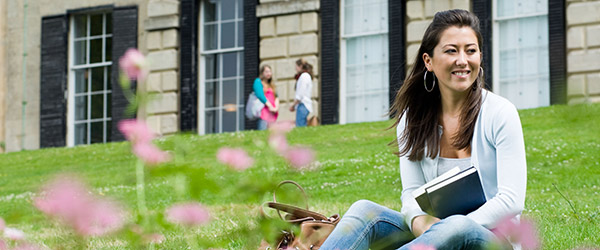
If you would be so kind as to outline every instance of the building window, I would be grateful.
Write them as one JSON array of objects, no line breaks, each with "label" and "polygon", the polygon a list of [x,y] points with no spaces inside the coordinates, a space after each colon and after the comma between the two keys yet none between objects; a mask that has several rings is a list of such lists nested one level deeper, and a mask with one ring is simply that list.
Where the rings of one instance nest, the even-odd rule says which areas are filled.
[{"label": "building window", "polygon": [[494,0],[493,15],[494,24],[493,29],[494,87],[494,91],[507,98],[519,108],[530,108],[550,105],[549,80],[548,24],[548,0],[530,0]]},{"label": "building window", "polygon": [[388,95],[389,91],[388,44],[388,0],[342,0],[341,5],[340,26],[341,30],[340,77],[340,123],[349,123],[385,120],[389,105]]},{"label": "building window", "polygon": [[100,143],[110,141],[111,123],[111,92],[112,38],[112,16],[110,12],[73,15],[70,19],[69,44],[69,65],[67,129],[67,146],[83,144]]},{"label": "building window", "polygon": [[201,21],[201,34],[199,43],[201,48],[199,102],[199,133],[215,133],[239,131],[244,129],[244,114],[243,109],[244,95],[243,82],[244,78],[243,17],[243,0],[211,0],[202,2]]}]

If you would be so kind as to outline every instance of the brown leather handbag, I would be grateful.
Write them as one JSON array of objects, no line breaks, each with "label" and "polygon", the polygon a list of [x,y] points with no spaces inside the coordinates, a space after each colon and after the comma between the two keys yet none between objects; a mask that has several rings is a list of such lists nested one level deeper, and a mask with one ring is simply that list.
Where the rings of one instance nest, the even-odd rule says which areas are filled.
[{"label": "brown leather handbag", "polygon": [[317,126],[321,123],[320,122],[319,118],[315,115],[308,117],[307,120],[307,126]]},{"label": "brown leather handbag", "polygon": [[[281,219],[293,225],[298,225],[300,229],[296,236],[293,230],[283,230],[278,240],[273,244],[268,244],[265,240],[261,245],[260,250],[278,250],[282,249],[307,250],[318,250],[323,243],[336,226],[340,219],[339,215],[335,214],[329,217],[308,209],[308,201],[305,209],[291,205],[280,203],[276,201],[276,190],[284,184],[292,184],[299,188],[307,202],[307,197],[303,188],[297,183],[293,181],[288,180],[280,182],[273,194],[273,202],[266,202],[267,206],[276,210]],[[285,213],[284,217],[281,212]]]}]

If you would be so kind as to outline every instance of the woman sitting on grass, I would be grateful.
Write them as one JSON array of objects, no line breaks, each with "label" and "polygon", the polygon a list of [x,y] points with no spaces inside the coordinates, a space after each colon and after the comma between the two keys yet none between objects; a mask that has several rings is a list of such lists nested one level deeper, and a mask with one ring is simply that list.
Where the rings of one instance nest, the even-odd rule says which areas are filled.
[{"label": "woman sitting on grass", "polygon": [[[484,89],[481,46],[482,40],[478,17],[465,10],[450,10],[436,13],[425,33],[412,70],[397,94],[389,113],[398,118],[393,126],[397,126],[397,139],[399,146],[401,180],[403,188],[401,197],[402,207],[400,212],[363,200],[354,203],[322,246],[320,250],[341,249],[407,249],[419,245],[427,245],[438,249],[484,249],[497,239],[491,230],[502,220],[508,216],[517,221],[524,206],[526,186],[526,161],[521,122],[515,106],[505,99]],[[411,192],[455,166],[459,166],[461,170],[474,166],[479,173],[486,200],[482,206],[466,215],[454,215],[441,219],[425,213],[420,207]],[[512,247],[505,241],[505,246]]]}]

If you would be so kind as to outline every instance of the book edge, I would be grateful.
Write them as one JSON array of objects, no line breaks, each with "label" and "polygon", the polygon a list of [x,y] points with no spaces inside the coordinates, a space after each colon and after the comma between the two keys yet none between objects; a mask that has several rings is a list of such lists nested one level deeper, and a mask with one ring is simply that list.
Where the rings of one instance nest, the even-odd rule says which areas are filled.
[{"label": "book edge", "polygon": [[447,171],[441,175],[422,185],[418,188],[411,192],[411,193],[415,198],[421,195],[426,193],[426,189],[437,184],[442,182],[447,179],[452,177],[460,173],[461,172],[459,167],[457,166]]},{"label": "book edge", "polygon": [[[433,192],[442,188],[446,186],[451,183],[455,182],[455,181],[463,178],[473,173],[477,173],[477,169],[473,166],[472,166],[462,171],[457,174],[437,183],[436,184],[426,188],[425,190],[427,194],[428,193]],[[479,175],[478,178],[479,180]],[[480,182],[481,184],[481,179]]]}]

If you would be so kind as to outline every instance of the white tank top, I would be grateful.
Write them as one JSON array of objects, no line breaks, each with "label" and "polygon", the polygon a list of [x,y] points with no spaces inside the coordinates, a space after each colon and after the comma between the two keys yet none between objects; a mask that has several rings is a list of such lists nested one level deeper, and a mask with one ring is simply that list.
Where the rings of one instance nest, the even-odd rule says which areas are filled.
[{"label": "white tank top", "polygon": [[438,161],[437,172],[437,176],[438,176],[457,166],[459,167],[461,171],[471,166],[471,159],[470,157],[466,158],[449,158],[439,157]]}]

